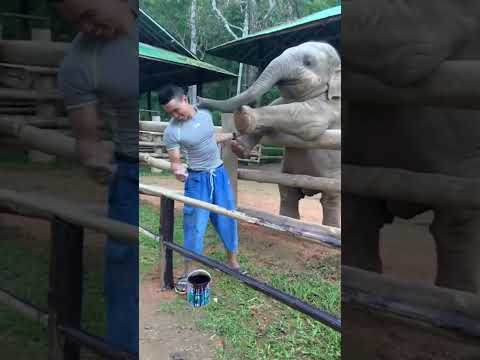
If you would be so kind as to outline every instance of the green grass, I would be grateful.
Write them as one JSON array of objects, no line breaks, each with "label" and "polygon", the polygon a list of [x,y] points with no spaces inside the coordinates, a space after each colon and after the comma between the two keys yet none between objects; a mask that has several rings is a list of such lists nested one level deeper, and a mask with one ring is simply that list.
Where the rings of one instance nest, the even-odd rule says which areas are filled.
[{"label": "green grass", "polygon": [[[242,284],[236,280],[217,271],[210,270],[213,277],[213,297],[217,299],[205,308],[193,310],[182,298],[177,298],[173,301],[160,303],[160,310],[174,314],[180,312],[194,312],[196,326],[202,331],[216,334],[224,339],[225,346],[216,353],[219,360],[306,359],[331,360],[340,358],[340,334],[302,314]],[[315,262],[307,263],[301,272],[283,264],[272,269],[262,265],[253,252],[240,257],[241,263],[249,270],[250,275],[316,306],[339,316],[340,312],[340,283],[334,279],[338,279],[339,263],[339,256],[330,257],[321,263]],[[219,261],[225,261],[225,255],[213,229],[209,226],[205,240],[206,254]],[[141,225],[150,229],[158,229],[158,211],[146,203],[141,205]],[[141,245],[142,261],[146,260],[143,271],[151,270],[158,259],[158,243],[153,251],[150,242]],[[176,214],[175,241],[182,245],[181,214]],[[174,259],[175,266],[182,266],[181,257],[177,255]]]},{"label": "green grass", "polygon": [[[8,226],[2,226],[0,233],[0,287],[20,298],[29,302],[46,311],[47,305],[49,266],[49,246],[31,246],[38,241],[30,233],[18,227]],[[37,323],[28,319],[14,312],[4,305],[0,305],[0,345],[5,359],[46,359],[48,355],[48,341],[47,330]],[[90,333],[103,337],[104,321],[103,276],[102,256],[101,251],[98,255],[98,259],[93,258],[97,255],[89,252],[84,258],[84,287],[82,327]],[[87,351],[83,351],[82,359],[98,359],[100,358]]]}]

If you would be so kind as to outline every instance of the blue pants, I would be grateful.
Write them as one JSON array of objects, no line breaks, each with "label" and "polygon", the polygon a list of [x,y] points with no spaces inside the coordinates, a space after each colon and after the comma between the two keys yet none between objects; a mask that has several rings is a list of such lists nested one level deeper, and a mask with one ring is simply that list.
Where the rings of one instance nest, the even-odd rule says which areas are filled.
[{"label": "blue pants", "polygon": [[[106,334],[106,339],[111,345],[136,354],[139,352],[138,328],[139,320],[139,254],[138,245],[132,245],[108,237],[105,254],[105,280],[106,318],[107,325]],[[121,161],[117,161],[118,169],[109,187],[109,217],[135,226],[139,226],[139,194],[138,190],[139,180],[139,170],[138,163],[133,163]]]},{"label": "blue pants", "polygon": [[[219,215],[210,211],[184,204],[184,247],[193,252],[199,254],[203,254],[204,237],[209,218],[228,251],[235,253],[238,249],[238,242],[237,221],[223,215]],[[221,206],[229,210],[235,210],[235,204],[228,175],[223,165],[211,171],[189,171],[187,179],[185,183],[185,196]]]}]

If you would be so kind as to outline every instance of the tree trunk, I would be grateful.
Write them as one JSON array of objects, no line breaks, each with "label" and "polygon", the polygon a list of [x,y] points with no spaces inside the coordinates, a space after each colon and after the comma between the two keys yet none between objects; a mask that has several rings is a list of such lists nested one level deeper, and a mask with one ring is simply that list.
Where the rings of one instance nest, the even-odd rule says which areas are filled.
[{"label": "tree trunk", "polygon": [[[190,19],[190,26],[191,34],[190,49],[192,53],[196,55],[197,51],[197,27],[196,23],[197,5],[197,0],[192,0],[191,6]],[[197,87],[198,86],[194,85],[189,87],[188,94],[191,104],[196,104],[197,94]]]}]

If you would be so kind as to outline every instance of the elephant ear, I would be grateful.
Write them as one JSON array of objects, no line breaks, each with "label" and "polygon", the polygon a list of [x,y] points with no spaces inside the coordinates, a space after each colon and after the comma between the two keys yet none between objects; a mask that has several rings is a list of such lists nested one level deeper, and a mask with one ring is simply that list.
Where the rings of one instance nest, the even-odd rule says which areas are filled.
[{"label": "elephant ear", "polygon": [[327,94],[328,100],[336,99],[340,99],[341,97],[341,66],[339,66],[334,72],[328,83],[328,89]]}]

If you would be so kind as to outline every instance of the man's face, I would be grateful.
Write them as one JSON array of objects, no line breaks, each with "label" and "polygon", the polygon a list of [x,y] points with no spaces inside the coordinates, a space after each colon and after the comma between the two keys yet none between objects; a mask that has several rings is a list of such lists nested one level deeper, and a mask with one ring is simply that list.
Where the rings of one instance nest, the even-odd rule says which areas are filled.
[{"label": "man's face", "polygon": [[181,98],[175,98],[171,100],[165,105],[163,105],[163,109],[172,116],[176,119],[182,121],[188,120],[192,116],[193,108],[188,102],[187,98],[184,94]]},{"label": "man's face", "polygon": [[60,13],[81,32],[89,36],[106,39],[112,39],[120,33],[122,29],[122,21],[125,17],[125,12],[129,10],[127,1],[119,0],[66,0],[57,6]]}]

